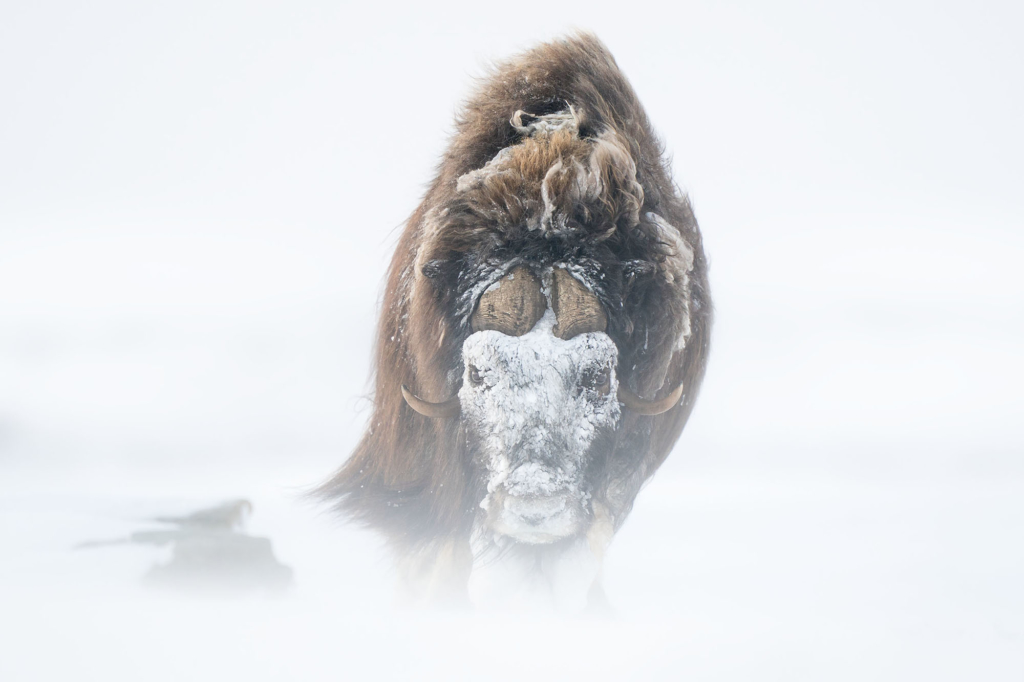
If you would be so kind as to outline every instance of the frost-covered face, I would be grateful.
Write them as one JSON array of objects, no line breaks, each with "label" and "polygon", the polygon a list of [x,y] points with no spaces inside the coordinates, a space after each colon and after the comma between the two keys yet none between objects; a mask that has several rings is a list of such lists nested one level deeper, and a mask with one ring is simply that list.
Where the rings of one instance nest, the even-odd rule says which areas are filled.
[{"label": "frost-covered face", "polygon": [[531,331],[519,337],[492,330],[474,332],[462,345],[465,373],[459,394],[463,418],[476,442],[487,476],[487,495],[480,505],[487,510],[487,525],[493,532],[527,543],[548,543],[577,533],[588,515],[589,495],[584,478],[591,448],[601,434],[615,428],[620,415],[616,374],[617,348],[609,336],[602,332],[583,333],[565,341],[553,336],[554,315],[550,308]]}]

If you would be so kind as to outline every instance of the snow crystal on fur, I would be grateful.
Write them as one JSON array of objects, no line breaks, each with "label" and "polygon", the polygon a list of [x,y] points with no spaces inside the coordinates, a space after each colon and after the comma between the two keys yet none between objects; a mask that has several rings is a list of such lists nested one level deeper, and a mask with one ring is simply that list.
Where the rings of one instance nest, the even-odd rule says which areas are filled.
[{"label": "snow crystal on fur", "polygon": [[517,110],[510,121],[513,128],[523,136],[530,137],[537,135],[544,136],[558,130],[569,129],[574,135],[578,135],[579,129],[579,117],[571,105],[568,110],[564,110],[540,116],[534,116],[521,110]]}]

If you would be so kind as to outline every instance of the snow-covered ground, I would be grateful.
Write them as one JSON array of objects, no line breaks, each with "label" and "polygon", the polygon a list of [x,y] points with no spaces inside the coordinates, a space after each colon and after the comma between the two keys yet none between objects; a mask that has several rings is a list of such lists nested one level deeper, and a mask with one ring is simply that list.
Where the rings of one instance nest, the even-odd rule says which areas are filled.
[{"label": "snow-covered ground", "polygon": [[[406,613],[395,608],[386,558],[370,534],[340,527],[296,501],[286,486],[214,484],[194,486],[133,485],[130,491],[72,484],[3,491],[3,565],[0,675],[5,679],[338,679],[480,679],[517,679],[526,671],[543,679],[768,679],[1019,680],[1024,629],[1024,543],[1019,542],[1024,516],[1021,482],[886,483],[805,477],[739,479],[718,474],[660,477],[648,487],[609,556],[606,581],[616,612],[605,618],[559,618],[529,614]],[[212,492],[241,489],[256,503],[250,530],[272,538],[277,557],[295,570],[295,585],[286,596],[201,598],[144,590],[138,579],[160,554],[149,548],[128,546],[71,551],[83,537],[118,537],[138,528],[144,518],[216,500]]]},{"label": "snow-covered ground", "polygon": [[[1018,6],[906,3],[817,8],[791,3],[683,3],[656,22],[594,3],[592,21],[579,16],[579,4],[549,3],[545,15],[432,5],[397,14],[382,6],[302,3],[280,8],[208,3],[167,6],[31,4],[0,10],[0,577],[0,680],[468,679],[1003,680],[1024,679],[1024,194],[1024,96]],[[391,567],[377,537],[341,523],[302,497],[349,453],[368,413],[367,374],[376,299],[396,228],[413,209],[443,144],[453,109],[482,63],[574,25],[592,28],[611,46],[675,155],[678,180],[691,192],[706,239],[717,315],[711,366],[694,416],[672,457],[642,494],[607,558],[606,585],[615,613],[603,618],[558,618],[534,614],[406,613],[395,607]],[[276,558],[295,572],[292,590],[280,596],[186,596],[143,588],[142,578],[167,550],[130,544],[76,550],[74,546],[154,527],[149,520],[243,497],[255,505],[247,532],[271,539]]]}]

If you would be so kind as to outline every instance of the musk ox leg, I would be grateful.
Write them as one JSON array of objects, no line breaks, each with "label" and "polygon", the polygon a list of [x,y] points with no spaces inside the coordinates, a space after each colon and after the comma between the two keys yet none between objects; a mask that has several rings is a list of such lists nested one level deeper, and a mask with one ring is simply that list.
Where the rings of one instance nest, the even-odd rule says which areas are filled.
[{"label": "musk ox leg", "polygon": [[578,613],[582,612],[605,613],[609,610],[601,580],[604,555],[614,533],[612,517],[604,505],[593,501],[591,522],[585,534],[547,545],[516,543],[491,552],[483,551],[474,563],[468,584],[469,600],[475,607],[490,610],[552,609],[562,613]]},{"label": "musk ox leg", "polygon": [[466,586],[473,566],[473,559],[468,540],[461,538],[452,538],[432,543],[416,550],[402,553],[399,559],[399,584],[402,604],[409,607],[427,606],[432,607],[456,608],[469,606]]},{"label": "musk ox leg", "polygon": [[470,601],[474,607],[487,611],[556,611],[560,613],[580,613],[586,609],[588,595],[600,568],[584,538],[575,538],[556,545],[532,545],[517,543],[501,549],[496,555],[479,558],[473,568],[468,587]]},{"label": "musk ox leg", "polygon": [[598,569],[587,596],[587,611],[596,614],[609,614],[612,610],[603,587],[603,568],[605,554],[615,532],[614,525],[611,514],[604,505],[596,501],[592,501],[593,520],[587,532],[587,541],[590,551],[596,559]]},{"label": "musk ox leg", "polygon": [[545,556],[541,566],[550,586],[552,602],[555,610],[561,613],[583,613],[589,605],[589,596],[595,583],[599,583],[601,571],[601,562],[590,549],[588,541],[582,540],[562,552]]}]

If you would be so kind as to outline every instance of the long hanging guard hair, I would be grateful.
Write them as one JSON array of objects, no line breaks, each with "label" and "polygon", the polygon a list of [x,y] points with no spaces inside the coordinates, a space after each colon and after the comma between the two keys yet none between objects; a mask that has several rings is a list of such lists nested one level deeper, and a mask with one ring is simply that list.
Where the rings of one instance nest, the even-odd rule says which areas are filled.
[{"label": "long hanging guard hair", "polygon": [[450,549],[467,538],[483,492],[459,419],[432,419],[409,408],[402,389],[420,400],[439,404],[457,393],[462,372],[461,345],[471,331],[470,318],[484,288],[518,265],[561,262],[592,289],[607,315],[607,331],[618,348],[620,380],[637,396],[663,401],[681,386],[683,393],[670,410],[656,416],[624,412],[613,451],[596,474],[594,495],[617,529],[628,513],[639,489],[667,457],[691,413],[705,371],[712,314],[702,242],[689,200],[675,186],[664,151],[634,91],[603,44],[595,36],[583,33],[540,45],[494,68],[460,110],[453,136],[424,199],[407,222],[390,265],[376,339],[374,409],[368,427],[350,459],[316,492],[345,514],[383,532],[395,547],[409,556]]}]

